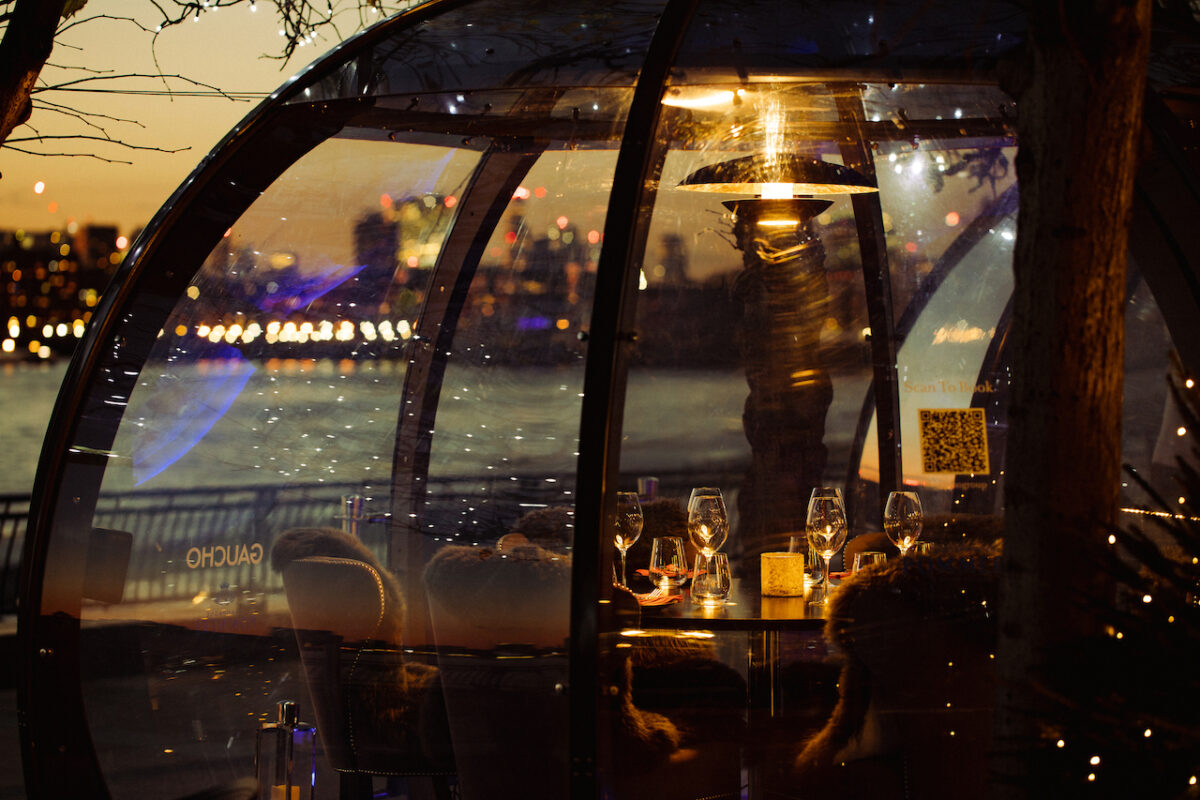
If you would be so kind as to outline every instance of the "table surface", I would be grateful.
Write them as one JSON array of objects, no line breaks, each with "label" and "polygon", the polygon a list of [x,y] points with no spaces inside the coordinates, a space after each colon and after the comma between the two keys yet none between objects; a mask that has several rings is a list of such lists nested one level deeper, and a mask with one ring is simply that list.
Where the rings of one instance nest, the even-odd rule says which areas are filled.
[{"label": "table surface", "polygon": [[711,607],[694,603],[686,589],[682,591],[683,598],[680,602],[659,606],[642,606],[641,611],[641,623],[644,628],[679,630],[695,629],[755,631],[818,630],[823,629],[825,606],[812,602],[809,597],[763,597],[756,586],[744,586],[742,581],[735,579],[728,599],[723,606]]}]

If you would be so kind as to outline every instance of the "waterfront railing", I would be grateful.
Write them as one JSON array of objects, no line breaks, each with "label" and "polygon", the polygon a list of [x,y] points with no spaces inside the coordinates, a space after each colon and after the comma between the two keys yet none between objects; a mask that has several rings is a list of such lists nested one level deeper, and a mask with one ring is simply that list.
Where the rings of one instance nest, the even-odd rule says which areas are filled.
[{"label": "waterfront railing", "polygon": [[[351,527],[384,564],[391,530],[387,513],[373,513],[374,507],[387,507],[387,498],[377,498],[365,505],[362,518],[347,526],[343,510],[345,497],[368,494],[361,483],[320,483],[299,485],[200,487],[185,489],[138,490],[101,495],[93,519],[93,528],[129,542],[128,555],[117,560],[117,585],[120,602],[162,602],[193,600],[206,592],[226,592],[234,602],[247,592],[280,592],[280,579],[269,568],[269,546],[284,529],[311,526]],[[508,530],[518,517],[536,507],[574,504],[574,475],[541,476],[486,478],[474,476],[443,477],[430,481],[421,527],[432,537],[469,544],[491,541]],[[11,620],[18,610],[21,555],[30,513],[30,495],[0,495],[0,619]],[[726,483],[739,471],[726,470],[703,476],[692,473],[660,476],[660,491],[670,496],[685,496],[693,482]]]}]

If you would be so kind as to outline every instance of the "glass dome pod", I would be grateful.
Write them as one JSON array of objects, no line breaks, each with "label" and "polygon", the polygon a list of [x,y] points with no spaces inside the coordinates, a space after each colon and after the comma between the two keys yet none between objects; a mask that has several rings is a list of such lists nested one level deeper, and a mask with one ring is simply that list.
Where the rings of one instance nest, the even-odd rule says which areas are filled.
[{"label": "glass dome pod", "polygon": [[[60,395],[40,468],[23,565],[21,720],[28,791],[34,797],[178,797],[262,789],[262,797],[758,797],[821,778],[811,736],[829,729],[839,678],[810,576],[770,594],[762,556],[792,550],[814,487],[841,489],[853,551],[882,549],[882,499],[902,487],[920,494],[930,541],[995,536],[1002,509],[1012,248],[1016,230],[1015,107],[996,85],[996,63],[1020,44],[1025,19],[1009,4],[715,2],[442,0],[393,18],[340,47],[281,88],[204,160],[138,240],[102,303]],[[1195,244],[1179,233],[1194,209],[1177,99],[1151,93],[1149,120],[1157,145],[1143,172],[1131,253],[1125,459],[1167,482],[1178,447],[1166,380],[1171,349],[1197,370]],[[928,711],[961,732],[952,743],[900,728],[860,751],[863,781],[919,780],[936,756],[941,777],[970,797],[983,779],[991,709]],[[729,555],[734,579],[724,602],[698,603],[652,559],[655,539],[688,538],[688,493],[702,485],[723,490],[728,541],[687,543],[687,570],[705,543]],[[640,494],[640,537],[618,524],[617,491]],[[990,686],[983,663],[960,697]]]}]

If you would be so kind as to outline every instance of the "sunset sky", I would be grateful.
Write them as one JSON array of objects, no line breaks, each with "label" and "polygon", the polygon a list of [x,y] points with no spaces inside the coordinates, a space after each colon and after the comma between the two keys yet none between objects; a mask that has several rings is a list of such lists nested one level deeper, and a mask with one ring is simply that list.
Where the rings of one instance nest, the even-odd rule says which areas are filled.
[{"label": "sunset sky", "polygon": [[[259,100],[237,102],[218,97],[172,97],[142,92],[163,90],[162,80],[128,80],[92,84],[96,89],[122,89],[133,93],[55,93],[44,98],[115,117],[136,120],[141,125],[103,121],[111,136],[133,143],[182,152],[135,151],[103,143],[67,140],[38,149],[96,153],[133,164],[112,164],[85,157],[39,157],[0,148],[0,229],[58,230],[71,221],[115,225],[125,234],[144,224],[222,136],[256,107]],[[286,62],[263,55],[279,55],[282,43],[273,4],[261,1],[253,12],[249,3],[203,13],[197,21],[164,30],[155,44],[152,36],[126,21],[96,18],[59,37],[50,64],[79,66],[116,73],[155,73],[154,51],[163,73],[183,75],[229,92],[267,94],[337,43],[336,35],[328,30]],[[80,12],[82,17],[99,14],[135,17],[153,29],[157,14],[148,0],[93,0]],[[81,132],[78,125],[65,125],[62,115],[35,111],[32,124],[44,135]],[[346,36],[356,31],[358,15],[355,3],[342,3],[337,22]],[[42,75],[51,84],[83,75],[50,66]],[[172,79],[172,88],[187,92],[197,88]],[[33,135],[28,127],[23,127],[12,138]],[[45,184],[41,195],[34,190],[39,180]]]}]

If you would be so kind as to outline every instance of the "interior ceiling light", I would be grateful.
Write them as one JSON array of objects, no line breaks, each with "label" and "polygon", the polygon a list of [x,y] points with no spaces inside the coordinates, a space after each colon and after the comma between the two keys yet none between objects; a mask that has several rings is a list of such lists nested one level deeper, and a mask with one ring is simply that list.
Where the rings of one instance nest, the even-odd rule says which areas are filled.
[{"label": "interior ceiling light", "polygon": [[712,109],[733,106],[746,95],[746,90],[740,88],[736,90],[707,88],[708,87],[674,87],[667,90],[662,99],[662,104],[666,106],[687,109]]},{"label": "interior ceiling light", "polygon": [[683,189],[716,193],[753,194],[765,199],[783,199],[819,195],[875,192],[879,190],[866,177],[850,168],[817,159],[791,154],[771,155],[756,154],[702,167],[688,175],[678,186]]}]

